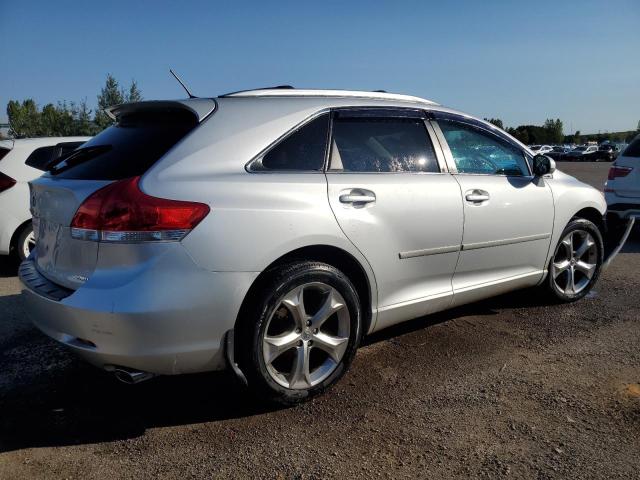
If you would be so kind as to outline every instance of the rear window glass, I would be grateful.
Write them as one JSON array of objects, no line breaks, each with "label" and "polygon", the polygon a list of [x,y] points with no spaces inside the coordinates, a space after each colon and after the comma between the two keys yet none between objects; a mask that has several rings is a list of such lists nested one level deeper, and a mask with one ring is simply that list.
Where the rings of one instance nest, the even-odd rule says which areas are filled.
[{"label": "rear window glass", "polygon": [[2,148],[0,148],[0,160],[9,153],[10,149]]},{"label": "rear window glass", "polygon": [[47,165],[53,160],[56,147],[54,146],[47,146],[38,148],[31,153],[25,162],[25,164],[31,167],[41,170],[45,170]]},{"label": "rear window glass", "polygon": [[117,180],[142,175],[173,146],[195,127],[198,123],[195,115],[183,110],[173,110],[161,113],[144,113],[132,114],[119,119],[117,124],[103,131],[49,169],[50,173],[60,178],[96,180]]},{"label": "rear window glass", "polygon": [[624,151],[622,155],[626,157],[640,157],[640,135],[639,135],[635,137],[635,138],[627,147]]}]

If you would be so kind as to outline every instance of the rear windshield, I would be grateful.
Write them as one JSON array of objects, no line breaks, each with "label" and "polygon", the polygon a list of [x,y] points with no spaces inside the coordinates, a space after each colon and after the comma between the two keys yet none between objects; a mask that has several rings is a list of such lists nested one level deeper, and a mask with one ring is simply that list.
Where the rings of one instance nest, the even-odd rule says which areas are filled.
[{"label": "rear windshield", "polygon": [[635,138],[627,147],[622,154],[623,156],[628,157],[640,157],[640,135],[639,135],[635,137]]},{"label": "rear windshield", "polygon": [[108,128],[65,157],[62,157],[61,161],[50,167],[49,172],[58,178],[96,180],[117,180],[142,175],[173,146],[198,124],[197,118],[191,113],[184,110],[176,109],[163,112],[129,114],[120,119],[116,125]]}]

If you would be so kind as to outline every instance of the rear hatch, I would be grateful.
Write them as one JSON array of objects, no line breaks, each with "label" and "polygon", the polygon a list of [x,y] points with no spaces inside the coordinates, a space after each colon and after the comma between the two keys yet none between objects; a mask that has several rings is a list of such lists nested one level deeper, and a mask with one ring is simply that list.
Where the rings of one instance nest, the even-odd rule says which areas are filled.
[{"label": "rear hatch", "polygon": [[617,195],[621,197],[636,198],[640,197],[640,135],[635,138],[619,156],[615,161],[614,166],[623,168],[628,171],[628,175],[616,177],[614,182],[609,182],[609,186],[614,190]]},{"label": "rear hatch", "polygon": [[188,101],[176,101],[142,102],[114,107],[109,113],[117,120],[115,125],[105,130],[49,168],[49,173],[30,183],[32,212],[36,242],[34,257],[36,267],[40,273],[55,283],[71,289],[76,289],[89,279],[96,266],[100,244],[96,241],[71,237],[71,224],[78,209],[88,197],[100,189],[116,181],[141,176],[166,153],[192,131],[216,107],[212,99],[197,99]]}]

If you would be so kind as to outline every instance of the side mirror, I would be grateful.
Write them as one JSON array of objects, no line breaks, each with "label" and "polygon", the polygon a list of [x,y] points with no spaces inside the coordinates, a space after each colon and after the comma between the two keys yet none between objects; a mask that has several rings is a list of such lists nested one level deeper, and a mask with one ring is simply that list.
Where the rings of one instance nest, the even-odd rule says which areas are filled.
[{"label": "side mirror", "polygon": [[554,173],[556,169],[556,165],[554,160],[546,155],[538,154],[533,157],[533,167],[532,165],[533,172],[536,177],[541,177],[550,174]]}]

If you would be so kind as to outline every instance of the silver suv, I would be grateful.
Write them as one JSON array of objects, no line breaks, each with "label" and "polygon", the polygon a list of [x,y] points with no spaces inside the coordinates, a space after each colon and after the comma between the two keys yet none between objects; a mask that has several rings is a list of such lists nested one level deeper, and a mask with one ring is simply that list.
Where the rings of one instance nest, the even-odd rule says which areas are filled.
[{"label": "silver suv", "polygon": [[37,242],[34,253],[21,265],[20,274],[32,319],[40,329],[96,365],[115,372],[121,380],[135,382],[155,374],[176,374],[233,368],[259,395],[283,403],[294,403],[315,395],[336,382],[349,366],[363,335],[414,318],[523,287],[541,286],[562,302],[580,299],[593,287],[603,263],[602,218],[607,207],[600,192],[558,171],[549,157],[535,156],[521,143],[488,123],[420,98],[376,92],[267,89],[226,94],[217,98],[143,102],[118,106],[109,112],[118,123],[98,135],[31,184],[31,206]]}]

